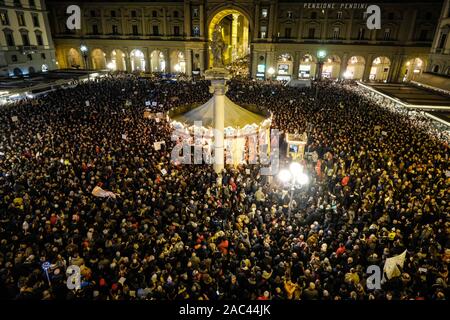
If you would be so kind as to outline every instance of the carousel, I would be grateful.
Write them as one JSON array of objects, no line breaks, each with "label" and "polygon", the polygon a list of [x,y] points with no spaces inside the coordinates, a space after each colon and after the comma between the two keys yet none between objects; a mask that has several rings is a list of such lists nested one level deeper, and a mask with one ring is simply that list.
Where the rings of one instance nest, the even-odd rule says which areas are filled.
[{"label": "carousel", "polygon": [[[240,164],[256,163],[258,152],[261,152],[260,147],[269,150],[270,136],[271,116],[267,111],[258,109],[256,106],[250,106],[242,107],[236,104],[224,95],[224,115],[223,119],[224,129],[223,129],[225,164],[236,166]],[[211,154],[211,151],[215,149],[214,138],[214,132],[215,126],[214,117],[215,97],[213,96],[209,101],[200,106],[194,106],[182,107],[171,110],[168,114],[171,124],[174,130],[180,138],[179,140],[191,145],[191,147],[201,144],[206,154]]]}]

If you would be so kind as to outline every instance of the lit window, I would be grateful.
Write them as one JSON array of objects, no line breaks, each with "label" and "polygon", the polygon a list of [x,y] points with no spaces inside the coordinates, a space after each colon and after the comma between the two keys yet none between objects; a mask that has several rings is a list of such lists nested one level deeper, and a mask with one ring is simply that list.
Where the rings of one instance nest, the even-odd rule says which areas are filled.
[{"label": "lit window", "polygon": [[22,12],[17,12],[17,17],[19,26],[25,26],[25,22],[24,13]]},{"label": "lit window", "polygon": [[193,36],[195,37],[199,37],[200,35],[200,29],[198,25],[195,25],[193,28]]},{"label": "lit window", "polygon": [[260,38],[264,39],[265,38],[267,37],[267,26],[261,26],[260,29]]},{"label": "lit window", "polygon": [[7,11],[3,11],[1,12],[0,13],[0,20],[1,24],[5,26],[5,25],[9,25],[9,20]]},{"label": "lit window", "polygon": [[391,35],[391,31],[390,28],[386,28],[384,31],[384,40],[390,40]]},{"label": "lit window", "polygon": [[268,10],[267,8],[263,8],[261,12],[262,19],[263,18],[267,18],[268,14]]},{"label": "lit window", "polygon": [[340,28],[338,27],[334,27],[333,32],[333,39],[337,39],[339,38]]},{"label": "lit window", "polygon": [[363,28],[359,28],[358,36],[358,40],[364,40],[365,34],[365,29]]}]

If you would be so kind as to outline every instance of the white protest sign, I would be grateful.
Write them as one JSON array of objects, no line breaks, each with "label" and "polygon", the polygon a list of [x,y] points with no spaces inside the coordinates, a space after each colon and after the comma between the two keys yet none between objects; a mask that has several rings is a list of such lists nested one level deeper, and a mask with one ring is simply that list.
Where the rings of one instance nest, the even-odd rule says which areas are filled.
[{"label": "white protest sign", "polygon": [[18,121],[18,117],[16,116],[12,116],[11,119],[13,122],[17,122]]},{"label": "white protest sign", "polygon": [[158,151],[161,150],[162,143],[163,144],[165,144],[165,141],[160,141],[158,142],[154,142],[154,149]]}]

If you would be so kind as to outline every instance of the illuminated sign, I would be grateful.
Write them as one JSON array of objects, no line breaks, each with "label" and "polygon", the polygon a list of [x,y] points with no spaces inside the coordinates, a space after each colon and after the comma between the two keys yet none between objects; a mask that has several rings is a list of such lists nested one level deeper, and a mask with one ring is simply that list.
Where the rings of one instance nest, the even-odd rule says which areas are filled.
[{"label": "illuminated sign", "polygon": [[368,5],[369,4],[363,3],[335,3],[331,2],[329,3],[304,3],[304,8],[309,9],[367,9]]}]

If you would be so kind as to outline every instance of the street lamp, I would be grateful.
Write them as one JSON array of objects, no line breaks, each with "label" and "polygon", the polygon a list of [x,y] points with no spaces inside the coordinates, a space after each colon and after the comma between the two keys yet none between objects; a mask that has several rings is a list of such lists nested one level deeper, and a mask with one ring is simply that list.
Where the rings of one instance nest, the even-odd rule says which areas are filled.
[{"label": "street lamp", "polygon": [[115,63],[111,61],[111,63],[110,61],[107,65],[107,68],[111,71],[115,71],[116,67]]},{"label": "street lamp", "polygon": [[322,74],[322,70],[324,62],[324,58],[326,57],[327,53],[325,50],[320,50],[317,52],[318,62],[318,72],[317,79],[320,80],[321,80]]},{"label": "street lamp", "polygon": [[273,80],[273,76],[275,72],[275,69],[273,67],[269,67],[268,72],[270,76],[271,80]]},{"label": "street lamp", "polygon": [[84,59],[85,69],[88,69],[87,62],[88,52],[87,54],[88,50],[88,49],[86,45],[81,45],[80,48],[81,53],[82,51],[82,55]]},{"label": "street lamp", "polygon": [[289,170],[285,169],[279,171],[278,177],[285,185],[289,185],[290,189],[289,207],[288,212],[288,220],[292,219],[291,218],[292,206],[293,197],[293,193],[297,186],[300,189],[309,183],[309,179],[308,175],[303,172],[303,167],[300,163],[296,162],[292,162],[289,167]]}]

